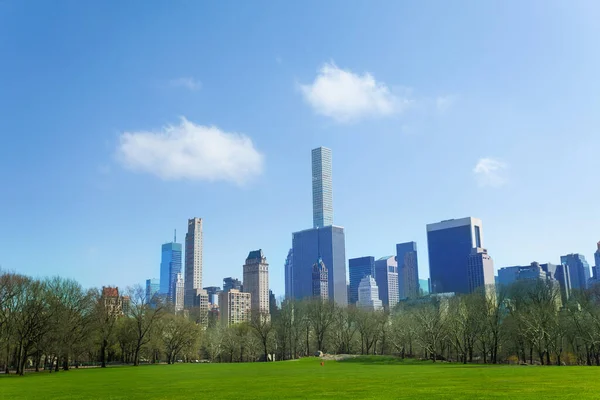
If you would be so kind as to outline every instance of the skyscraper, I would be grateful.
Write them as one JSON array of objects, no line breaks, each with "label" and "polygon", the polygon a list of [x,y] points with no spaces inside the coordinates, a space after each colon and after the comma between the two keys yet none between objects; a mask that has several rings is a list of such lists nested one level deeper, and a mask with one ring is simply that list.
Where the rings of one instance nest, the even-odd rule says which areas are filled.
[{"label": "skyscraper", "polygon": [[561,264],[565,265],[569,269],[569,273],[571,281],[571,288],[581,290],[586,289],[590,278],[590,270],[589,265],[586,260],[584,256],[580,254],[569,254],[561,257]]},{"label": "skyscraper", "polygon": [[375,261],[373,256],[366,256],[350,259],[349,260],[349,280],[350,278],[349,289],[350,293],[349,304],[356,304],[358,301],[358,289],[362,279],[366,276],[374,277],[376,273],[375,270]]},{"label": "skyscraper", "polygon": [[468,217],[460,219],[453,219],[427,225],[429,264],[432,293],[469,293],[468,274],[468,258],[473,248],[483,248],[482,221],[476,218]]},{"label": "skyscraper", "polygon": [[255,315],[268,315],[270,310],[269,307],[269,293],[268,264],[263,252],[261,249],[250,252],[243,266],[243,291],[251,294],[251,312]]},{"label": "skyscraper", "polygon": [[290,249],[286,258],[284,266],[285,280],[285,298],[288,299],[294,298],[293,291],[293,282],[292,278],[293,268],[293,249]]},{"label": "skyscraper", "polygon": [[174,241],[170,243],[166,243],[162,245],[161,250],[160,279],[160,287],[159,292],[163,295],[165,295],[168,302],[174,303],[175,287],[177,278],[177,274],[182,272],[182,245],[176,242],[176,237],[174,237]]},{"label": "skyscraper", "polygon": [[202,289],[203,247],[202,218],[193,218],[188,220],[188,229],[185,240],[185,308],[192,308],[197,294],[195,289]]},{"label": "skyscraper", "polygon": [[227,292],[231,289],[235,289],[241,292],[243,287],[242,282],[238,279],[232,277],[228,277],[223,279],[223,292]]},{"label": "skyscraper", "polygon": [[155,279],[150,279],[146,280],[146,304],[151,304],[153,301],[154,296],[159,292],[160,287],[159,280],[154,278]]},{"label": "skyscraper", "polygon": [[319,258],[317,262],[313,265],[312,278],[312,292],[313,298],[320,299],[324,301],[328,300],[328,271],[326,267],[321,258]]},{"label": "skyscraper", "polygon": [[563,264],[557,265],[550,263],[546,263],[544,264],[540,264],[540,267],[549,275],[553,278],[558,281],[560,288],[562,301],[565,305],[570,297],[571,289],[571,281],[568,267]]},{"label": "skyscraper", "polygon": [[480,248],[473,248],[468,259],[467,275],[468,279],[469,292],[472,293],[479,289],[488,290],[494,286],[494,266],[492,258],[488,254],[486,249]]},{"label": "skyscraper", "polygon": [[418,259],[417,246],[416,242],[408,242],[404,243],[396,244],[396,257],[398,273],[399,300],[418,298],[420,294],[419,288]]},{"label": "skyscraper", "polygon": [[399,300],[398,273],[396,258],[395,256],[388,256],[376,260],[374,266],[375,274],[375,278],[379,291],[379,297],[382,302],[384,307],[391,309],[395,307]]},{"label": "skyscraper", "polygon": [[185,288],[185,284],[181,273],[178,273],[176,277],[175,291],[174,298],[174,308],[176,312],[180,311],[184,309],[185,293],[186,295]]},{"label": "skyscraper", "polygon": [[333,225],[333,211],[332,188],[332,153],[330,149],[324,147],[320,147],[312,150],[312,184],[313,206],[313,227],[318,228]]},{"label": "skyscraper", "polygon": [[600,268],[600,242],[598,242],[597,245],[597,250],[594,254],[595,264],[596,269]]},{"label": "skyscraper", "polygon": [[359,285],[358,292],[358,301],[357,306],[362,309],[373,311],[381,310],[383,307],[382,302],[379,297],[378,288],[375,279],[368,275],[363,277]]},{"label": "skyscraper", "polygon": [[320,257],[328,269],[328,292],[329,300],[343,306],[347,305],[345,242],[344,228],[330,225],[322,228],[315,228],[293,233],[293,253],[292,286],[293,299],[302,299],[312,297],[312,268],[316,260]]}]

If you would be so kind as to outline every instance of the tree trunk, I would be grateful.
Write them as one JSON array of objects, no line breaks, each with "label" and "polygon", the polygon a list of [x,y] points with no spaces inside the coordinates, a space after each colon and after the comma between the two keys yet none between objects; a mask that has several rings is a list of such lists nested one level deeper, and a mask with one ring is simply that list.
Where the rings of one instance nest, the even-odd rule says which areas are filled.
[{"label": "tree trunk", "polygon": [[103,339],[102,342],[100,351],[101,353],[101,368],[106,368],[106,350],[107,344],[108,344],[106,339]]}]

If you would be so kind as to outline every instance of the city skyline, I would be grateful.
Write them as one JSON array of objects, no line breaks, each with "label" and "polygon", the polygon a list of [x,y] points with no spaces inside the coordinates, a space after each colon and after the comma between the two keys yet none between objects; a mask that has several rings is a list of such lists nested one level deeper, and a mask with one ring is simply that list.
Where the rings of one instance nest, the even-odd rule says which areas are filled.
[{"label": "city skyline", "polygon": [[[594,38],[598,36],[597,3],[575,4],[489,3],[445,5],[433,13],[426,3],[383,2],[380,7],[342,7],[342,1],[319,4],[319,14],[308,12],[309,6],[290,3],[270,7],[266,15],[247,5],[232,10],[220,3],[185,2],[169,10],[121,4],[119,13],[97,4],[36,4],[31,8],[18,1],[2,2],[1,46],[11,59],[0,66],[0,99],[6,139],[0,147],[0,164],[7,193],[0,197],[0,266],[32,276],[58,275],[79,280],[84,287],[107,285],[124,287],[156,277],[158,246],[171,240],[172,228],[185,233],[185,219],[195,215],[205,217],[204,286],[218,286],[223,276],[241,276],[238,262],[223,263],[223,256],[242,261],[250,249],[262,248],[269,256],[271,285],[276,294],[284,293],[283,264],[290,246],[290,232],[312,226],[310,150],[323,145],[334,152],[335,221],[345,227],[346,260],[368,254],[378,257],[393,254],[394,243],[411,240],[419,244],[419,277],[429,276],[425,223],[474,214],[486,223],[485,241],[496,268],[538,261],[559,264],[561,255],[580,253],[592,264],[600,223],[597,182],[600,115],[596,111],[600,90],[600,58]],[[556,195],[565,187],[578,188],[575,196]],[[248,236],[245,226],[269,226]],[[565,155],[567,162],[539,162]],[[69,238],[72,251],[63,251],[63,239]],[[127,243],[127,250],[114,257],[115,249]],[[56,18],[31,17],[53,14]]]}]

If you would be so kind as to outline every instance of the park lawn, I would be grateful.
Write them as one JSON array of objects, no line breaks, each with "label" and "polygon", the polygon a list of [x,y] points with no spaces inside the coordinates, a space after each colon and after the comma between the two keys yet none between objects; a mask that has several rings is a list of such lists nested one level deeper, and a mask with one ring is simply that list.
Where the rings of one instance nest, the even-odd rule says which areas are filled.
[{"label": "park lawn", "polygon": [[225,399],[299,399],[303,398],[362,399],[424,398],[447,399],[558,399],[600,399],[600,367],[491,366],[432,363],[421,361],[394,362],[387,358],[370,357],[341,362],[329,361],[322,367],[316,358],[273,363],[151,365],[136,367],[120,367],[71,370],[67,372],[29,374],[23,377],[11,376],[0,376],[0,400],[39,399]]}]

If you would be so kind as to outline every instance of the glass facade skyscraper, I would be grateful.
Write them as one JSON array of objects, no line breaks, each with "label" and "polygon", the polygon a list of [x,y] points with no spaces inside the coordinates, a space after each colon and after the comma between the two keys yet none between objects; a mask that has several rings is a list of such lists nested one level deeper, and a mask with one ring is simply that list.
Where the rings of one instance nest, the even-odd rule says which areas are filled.
[{"label": "glass facade skyscraper", "polygon": [[159,293],[167,296],[167,300],[174,303],[175,299],[175,288],[177,280],[177,274],[182,273],[182,246],[180,243],[172,242],[163,244],[161,250],[160,280]]},{"label": "glass facade skyscraper", "polygon": [[294,299],[303,299],[312,297],[312,273],[315,260],[321,258],[328,271],[328,293],[329,299],[334,301],[340,305],[347,305],[345,238],[344,228],[330,225],[322,228],[315,228],[293,233],[292,240],[293,263],[291,268],[292,276],[292,293]]},{"label": "glass facade skyscraper", "polygon": [[427,225],[427,233],[431,288],[432,293],[445,293],[449,292],[460,293],[469,293],[468,272],[468,260],[473,248],[484,247],[482,224],[481,220],[470,217],[449,220]]},{"label": "glass facade skyscraper", "polygon": [[356,304],[358,301],[358,290],[361,280],[366,276],[376,277],[374,257],[370,256],[349,259],[349,280],[350,278],[349,293],[350,297],[348,300],[350,304]]},{"label": "glass facade skyscraper", "polygon": [[330,149],[324,147],[320,147],[312,150],[312,184],[313,206],[313,227],[318,228],[333,225],[333,211],[332,188],[332,153]]},{"label": "glass facade skyscraper", "polygon": [[398,278],[399,298],[400,300],[409,299],[414,299],[420,296],[419,286],[418,263],[418,259],[417,246],[416,242],[408,242],[404,243],[396,244],[396,257],[398,269]]},{"label": "glass facade skyscraper", "polygon": [[154,296],[159,292],[160,288],[160,283],[159,279],[150,279],[146,280],[146,304],[151,304],[153,301]]},{"label": "glass facade skyscraper", "polygon": [[600,268],[600,242],[598,242],[597,245],[597,250],[594,254],[595,261],[595,265],[596,269]]},{"label": "glass facade skyscraper", "polygon": [[590,268],[588,263],[583,255],[579,254],[569,254],[561,257],[561,264],[565,265],[569,269],[569,273],[571,282],[571,289],[577,289],[582,290],[588,288],[588,281],[590,278]]}]

